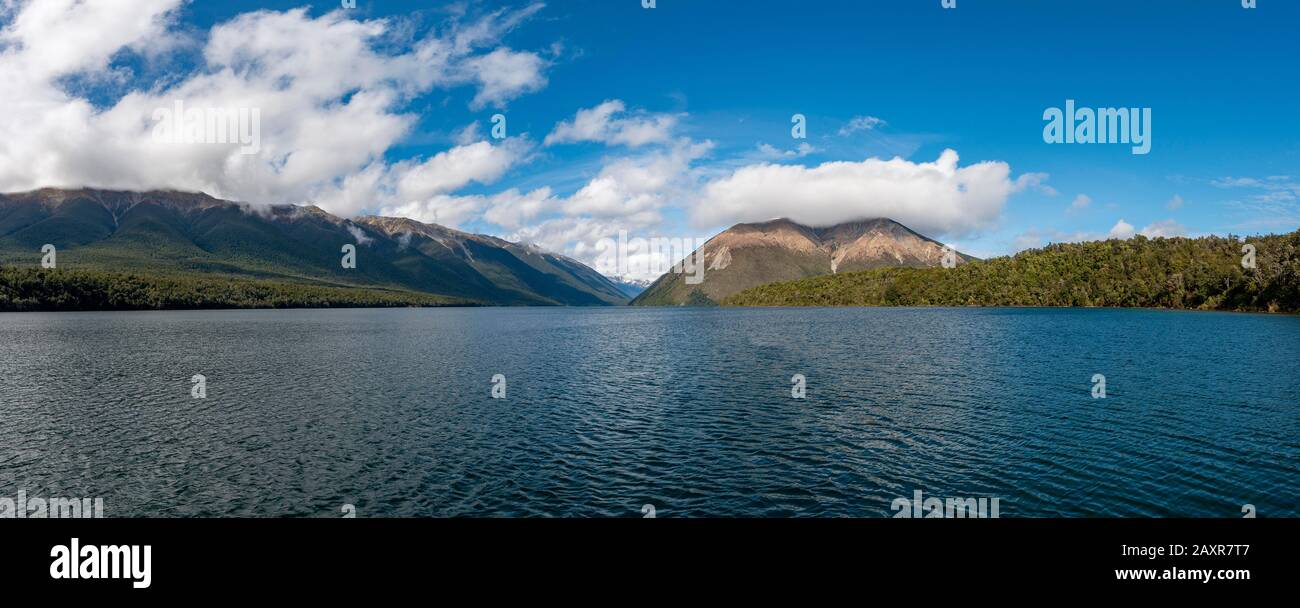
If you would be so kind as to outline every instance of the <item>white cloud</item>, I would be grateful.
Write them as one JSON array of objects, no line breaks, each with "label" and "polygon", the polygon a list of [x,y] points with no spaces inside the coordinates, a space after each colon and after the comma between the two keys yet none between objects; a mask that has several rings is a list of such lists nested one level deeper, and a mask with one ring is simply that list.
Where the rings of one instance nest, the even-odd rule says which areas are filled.
[{"label": "white cloud", "polygon": [[544,145],[583,142],[599,142],[608,145],[621,145],[633,148],[651,144],[666,144],[672,140],[672,132],[678,122],[678,116],[667,114],[627,113],[625,104],[620,100],[609,100],[593,108],[579,110],[571,121],[561,121],[545,139]]},{"label": "white cloud", "polygon": [[[492,195],[470,195],[438,194],[421,203],[395,205],[384,209],[383,213],[444,224],[479,218],[502,228],[507,239],[537,244],[549,250],[565,254],[594,267],[599,261],[595,246],[601,239],[616,238],[621,230],[643,238],[659,233],[664,225],[663,209],[684,205],[698,189],[697,172],[692,164],[710,153],[713,143],[679,139],[670,146],[634,156],[612,158],[580,188],[569,196],[558,196],[549,188],[540,188],[527,192],[511,189]],[[661,268],[666,266],[650,264],[655,258],[633,268]],[[630,278],[651,279],[658,277],[637,275]]]},{"label": "white cloud", "polygon": [[485,205],[485,198],[481,196],[462,196],[439,194],[422,200],[382,207],[379,211],[379,216],[402,217],[425,223],[455,227],[464,222],[472,220],[480,215]]},{"label": "white cloud", "polygon": [[123,3],[112,0],[43,0],[22,5],[11,5],[9,9],[20,9],[0,33],[0,47],[8,47],[0,58],[0,76],[7,85],[23,82],[34,85],[43,85],[58,77],[86,71],[104,72],[115,54],[125,48],[140,51],[161,43],[168,44],[167,27],[183,0],[133,0],[128,11]]},{"label": "white cloud", "polygon": [[1179,195],[1175,194],[1167,203],[1166,205],[1168,209],[1175,210],[1180,209],[1184,204],[1184,199]]},{"label": "white cloud", "polygon": [[353,224],[348,224],[346,227],[348,231],[354,238],[359,245],[366,246],[373,242],[373,239],[367,235],[357,226]]},{"label": "white cloud", "polygon": [[637,157],[619,158],[605,165],[597,176],[567,199],[564,204],[565,212],[571,215],[586,215],[611,218],[615,217],[634,218],[639,215],[643,218],[658,217],[658,210],[664,206],[675,193],[683,195],[691,185],[688,174],[692,162],[708,153],[712,146],[707,143],[700,144],[684,141],[670,149]]},{"label": "white cloud", "polygon": [[[65,86],[64,78],[109,78],[126,68],[112,63],[118,54],[173,47],[182,28],[171,21],[182,0],[45,0],[12,6],[0,30],[0,182],[0,191],[18,191],[44,187],[94,187],[137,190],[170,189],[197,191],[253,203],[318,202],[330,212],[349,214],[386,203],[385,195],[405,197],[400,203],[416,202],[471,182],[488,183],[525,156],[509,145],[474,144],[462,133],[460,146],[429,159],[386,165],[384,154],[406,136],[418,118],[404,110],[412,99],[433,90],[466,86],[475,89],[472,106],[499,105],[544,85],[546,62],[535,54],[502,48],[499,37],[541,8],[538,4],[516,11],[499,11],[470,22],[454,22],[441,32],[414,38],[387,19],[353,20],[353,12],[336,11],[312,18],[306,9],[249,12],[214,26],[198,44],[195,69],[156,83],[137,82],[119,98],[99,106]],[[153,110],[172,107],[178,99],[191,109],[256,108],[260,113],[260,155],[239,154],[240,144],[179,144],[153,138]]]},{"label": "white cloud", "polygon": [[466,60],[465,66],[481,86],[472,103],[473,108],[478,109],[488,105],[500,107],[510,100],[524,93],[537,91],[545,87],[548,81],[542,72],[547,63],[534,53],[516,52],[502,47],[487,54]]},{"label": "white cloud", "polygon": [[1092,203],[1092,199],[1085,194],[1078,194],[1071,204],[1071,210],[1078,211],[1086,208]]},{"label": "white cloud", "polygon": [[527,142],[517,138],[509,138],[500,145],[494,145],[486,141],[456,147],[438,154],[421,163],[402,161],[393,166],[391,172],[397,176],[395,197],[404,201],[423,199],[433,195],[456,191],[473,182],[488,184],[498,180],[527,150]]},{"label": "white cloud", "polygon": [[632,228],[626,222],[585,217],[555,217],[520,229],[512,233],[508,238],[512,240],[535,243],[549,250],[568,253],[588,263],[596,256],[595,244],[602,239],[618,234],[620,230],[628,230]]},{"label": "white cloud", "polygon": [[[379,213],[453,226],[466,221],[481,218],[523,238],[552,247],[559,241],[559,236],[573,233],[573,226],[581,227],[584,234],[594,226],[627,230],[644,228],[660,223],[663,208],[688,196],[695,184],[691,164],[712,150],[712,143],[680,140],[671,147],[637,156],[613,158],[583,186],[567,197],[557,196],[547,186],[523,193],[514,188],[492,195],[456,195],[452,193],[473,177],[474,181],[488,183],[497,176],[497,170],[511,164],[511,155],[526,153],[526,143],[500,145],[466,154],[462,162],[436,157],[424,165],[437,168],[432,179],[409,179],[395,188],[401,193],[388,197],[396,202],[383,206]],[[565,216],[561,218],[552,217],[531,228],[526,224],[546,214]],[[395,189],[384,185],[382,178],[370,188],[382,191]],[[393,173],[412,175],[410,169]],[[413,188],[411,181],[418,181],[421,187]],[[499,153],[500,161],[489,160]]]},{"label": "white cloud", "polygon": [[1130,238],[1135,235],[1135,230],[1133,226],[1121,218],[1110,230],[1108,233],[1108,238],[1125,240]]},{"label": "white cloud", "polygon": [[[621,219],[606,219],[570,216],[549,219],[522,229],[508,236],[507,239],[538,244],[548,250],[564,253],[607,275],[617,275],[624,279],[647,281],[656,279],[682,258],[707,240],[706,235],[668,235],[645,224],[638,224]],[[628,249],[621,269],[616,249],[601,250],[599,243],[605,239],[617,242],[621,231],[625,233]],[[651,247],[650,240],[655,238],[666,239],[657,247]]]},{"label": "white cloud", "polygon": [[452,139],[455,144],[459,146],[467,145],[478,142],[482,139],[480,132],[480,126],[478,121],[475,121],[456,131],[452,135]]},{"label": "white cloud", "polygon": [[386,168],[361,191],[371,198],[358,201],[334,201],[327,198],[318,203],[329,212],[348,214],[379,204],[379,214],[412,218],[421,221],[452,226],[474,219],[487,205],[488,199],[481,196],[455,196],[451,194],[472,183],[493,184],[511,167],[518,163],[531,147],[526,139],[509,138],[496,145],[485,141],[453,148],[422,162],[402,161]]},{"label": "white cloud", "polygon": [[1142,229],[1139,233],[1148,238],[1158,238],[1162,237],[1166,238],[1183,236],[1187,236],[1187,229],[1182,225],[1172,219],[1168,219],[1150,224]]},{"label": "white cloud", "polygon": [[802,158],[818,151],[816,148],[807,142],[801,142],[794,149],[786,150],[781,150],[767,143],[761,143],[757,146],[754,157],[761,160],[772,160],[795,159]]},{"label": "white cloud", "polygon": [[844,137],[859,131],[867,131],[874,130],[876,127],[886,125],[886,121],[877,117],[871,116],[859,116],[852,119],[843,127],[838,132],[839,136]]},{"label": "white cloud", "polygon": [[822,226],[871,217],[889,217],[929,236],[954,235],[975,231],[996,222],[1009,195],[1042,184],[1043,174],[1026,174],[1015,180],[1010,179],[1010,167],[1004,162],[983,162],[959,168],[957,152],[948,149],[934,162],[916,163],[898,158],[887,160],[872,158],[859,162],[830,162],[815,166],[761,164],[746,166],[705,186],[694,209],[694,218],[699,225],[714,225],[786,217],[807,225]]},{"label": "white cloud", "polygon": [[515,188],[492,196],[487,202],[487,208],[483,218],[509,231],[520,230],[549,207],[558,206],[558,200],[553,196],[550,188],[544,187],[523,194]]}]

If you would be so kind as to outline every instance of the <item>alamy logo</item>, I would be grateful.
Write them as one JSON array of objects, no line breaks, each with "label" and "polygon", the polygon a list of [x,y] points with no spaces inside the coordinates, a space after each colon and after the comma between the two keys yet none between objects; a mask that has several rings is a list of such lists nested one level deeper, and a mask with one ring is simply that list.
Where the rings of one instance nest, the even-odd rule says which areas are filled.
[{"label": "alamy logo", "polygon": [[1065,108],[1049,107],[1043,113],[1043,119],[1047,122],[1043,131],[1043,141],[1050,144],[1074,144],[1111,143],[1132,144],[1132,155],[1143,155],[1149,153],[1152,143],[1152,108],[1076,108],[1074,99],[1066,99]]},{"label": "alamy logo", "polygon": [[243,107],[235,108],[194,108],[186,109],[183,101],[177,99],[172,108],[162,107],[153,110],[152,117],[154,123],[153,136],[156,141],[177,144],[241,144],[240,153],[246,155],[257,154],[260,150],[260,109]]},{"label": "alamy logo", "polygon": [[0,497],[0,518],[68,519],[104,518],[104,498],[45,498],[29,497],[25,491],[19,491],[16,498]]},{"label": "alamy logo", "polygon": [[893,518],[999,518],[999,498],[979,498],[969,497],[944,499],[935,497],[925,498],[921,490],[915,490],[912,499],[901,497],[892,500],[891,510],[896,511]]},{"label": "alamy logo", "polygon": [[951,245],[944,245],[941,258],[941,264],[942,268],[949,269],[955,268],[958,260],[956,251],[952,247]]},{"label": "alamy logo", "polygon": [[[689,285],[698,285],[704,282],[705,266],[705,256],[701,249],[708,240],[701,238],[653,237],[649,239],[638,237],[629,239],[627,230],[620,230],[618,239],[605,238],[595,243],[596,260],[594,266],[597,271],[607,275],[628,276],[657,276],[671,272],[684,276],[684,282]],[[715,270],[725,268],[730,262],[729,253],[724,249],[718,252],[713,261]]]},{"label": "alamy logo", "polygon": [[49,553],[53,559],[49,571],[51,578],[58,580],[71,579],[130,579],[136,589],[148,588],[151,584],[151,545],[125,545],[87,545],[82,547],[78,538],[72,538],[69,545],[55,545]]}]

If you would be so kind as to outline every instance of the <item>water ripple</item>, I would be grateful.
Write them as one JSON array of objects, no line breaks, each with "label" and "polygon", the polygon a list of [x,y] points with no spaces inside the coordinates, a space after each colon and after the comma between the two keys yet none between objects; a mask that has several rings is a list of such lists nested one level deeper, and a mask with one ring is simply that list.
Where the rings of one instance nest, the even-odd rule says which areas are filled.
[{"label": "water ripple", "polygon": [[[1300,317],[1122,310],[783,309],[476,309],[0,314],[0,496],[103,496],[109,516],[339,516],[342,504],[356,504],[358,516],[525,516],[640,517],[642,504],[655,504],[658,516],[891,516],[890,502],[918,490],[937,497],[998,497],[1003,516],[1239,516],[1242,503],[1255,504],[1261,516],[1296,516],[1300,478]],[[207,399],[190,398],[191,375],[207,376]],[[1090,398],[1092,374],[1107,376],[1107,399]],[[506,375],[508,399],[491,399],[491,377]],[[791,399],[791,376],[807,377],[807,399]]]}]

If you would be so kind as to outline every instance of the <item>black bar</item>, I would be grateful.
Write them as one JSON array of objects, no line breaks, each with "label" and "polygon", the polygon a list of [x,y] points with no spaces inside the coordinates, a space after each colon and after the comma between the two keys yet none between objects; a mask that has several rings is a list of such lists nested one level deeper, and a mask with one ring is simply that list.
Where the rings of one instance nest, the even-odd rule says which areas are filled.
[{"label": "black bar", "polygon": [[[1036,586],[1164,594],[1234,593],[1290,586],[1294,578],[1294,520],[1245,519],[1075,520],[675,520],[664,518],[653,520],[244,519],[202,520],[35,520],[0,522],[6,541],[0,564],[8,589],[21,588],[53,597],[80,592],[138,597],[216,595],[240,597],[260,588],[321,596],[369,589],[427,591],[434,582],[440,588],[458,588],[481,578],[496,594],[592,581],[651,586],[663,592],[690,584],[722,584],[722,577],[741,575],[751,583],[797,589],[799,585],[905,584],[928,593],[936,586],[1021,595]],[[150,545],[150,587],[136,590],[130,580],[57,580],[50,577],[51,549],[77,538],[80,545]],[[1170,569],[1248,572],[1249,580],[1117,580],[1116,570],[1156,570],[1158,575]],[[1166,547],[1164,556],[1123,555],[1123,547]],[[1169,545],[1185,546],[1186,555],[1169,556]]]}]

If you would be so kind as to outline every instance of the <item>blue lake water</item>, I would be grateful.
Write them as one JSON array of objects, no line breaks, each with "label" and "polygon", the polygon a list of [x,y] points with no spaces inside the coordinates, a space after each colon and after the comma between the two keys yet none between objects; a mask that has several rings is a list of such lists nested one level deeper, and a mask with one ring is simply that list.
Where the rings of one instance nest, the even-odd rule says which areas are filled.
[{"label": "blue lake water", "polygon": [[[741,516],[892,516],[891,501],[920,489],[926,496],[999,498],[1001,517],[1104,516],[1240,517],[1247,503],[1262,517],[1297,516],[1300,486],[1300,317],[1134,310],[1004,309],[632,309],[496,308],[0,314],[0,496],[103,497],[107,516],[340,516],[341,504],[355,504],[357,516],[641,516],[641,505],[653,504],[658,517]],[[192,375],[205,375],[207,398],[191,397]],[[806,399],[791,398],[793,375],[806,377]],[[1105,375],[1106,399],[1093,399],[1093,374]],[[506,398],[492,398],[495,374],[505,375]]]}]

